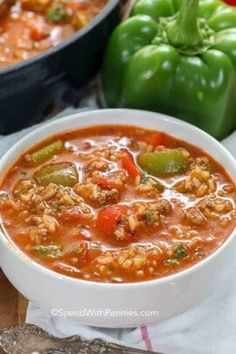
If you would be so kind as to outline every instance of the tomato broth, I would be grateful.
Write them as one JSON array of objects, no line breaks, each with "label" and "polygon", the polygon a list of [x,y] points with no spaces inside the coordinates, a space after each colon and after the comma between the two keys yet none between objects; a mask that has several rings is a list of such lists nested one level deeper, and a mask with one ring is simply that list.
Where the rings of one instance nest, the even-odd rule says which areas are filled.
[{"label": "tomato broth", "polygon": [[143,281],[160,278],[180,271],[197,263],[217,250],[231,234],[236,223],[235,198],[235,185],[222,166],[206,153],[200,149],[165,133],[131,126],[110,126],[106,125],[85,128],[52,137],[24,153],[10,169],[3,180],[0,195],[0,211],[2,226],[9,238],[26,254],[38,263],[59,273],[76,278],[93,281],[118,283]]}]

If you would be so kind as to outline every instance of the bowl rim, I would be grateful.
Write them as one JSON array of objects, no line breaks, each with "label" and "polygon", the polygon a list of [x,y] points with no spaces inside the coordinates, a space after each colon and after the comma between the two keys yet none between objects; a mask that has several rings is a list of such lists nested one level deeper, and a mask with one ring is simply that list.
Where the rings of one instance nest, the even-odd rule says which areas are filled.
[{"label": "bowl rim", "polygon": [[[228,237],[218,249],[208,256],[195,264],[178,272],[160,278],[143,281],[126,283],[113,283],[99,282],[75,278],[59,273],[44,266],[28,256],[22,250],[18,248],[1,227],[0,232],[0,240],[8,249],[11,252],[28,266],[31,265],[34,271],[40,272],[49,277],[70,284],[84,286],[91,288],[95,287],[104,288],[113,288],[117,290],[121,290],[129,288],[136,289],[153,287],[154,285],[158,285],[175,282],[199,270],[210,263],[213,259],[220,255],[236,236],[236,226]],[[94,110],[83,111],[67,115],[67,116],[50,121],[36,128],[28,133],[13,145],[0,159],[0,167],[5,164],[11,155],[16,152],[19,147],[27,141],[37,135],[42,133],[42,142],[53,134],[46,135],[47,129],[55,125],[80,118],[88,118],[103,114],[107,115],[115,113],[124,115],[129,114],[136,115],[143,114],[145,121],[145,116],[155,116],[164,121],[179,125],[180,124],[186,128],[192,130],[196,134],[215,145],[215,147],[223,153],[236,173],[236,161],[230,152],[219,142],[214,138],[205,132],[189,123],[185,122],[173,117],[158,113],[147,111],[131,109],[98,109]],[[11,162],[7,167],[6,172],[15,162],[23,152],[21,150],[20,154],[16,154],[14,159],[11,158]],[[95,125],[88,122],[78,127],[78,129]],[[76,130],[76,128],[69,128],[68,130],[62,129],[57,131],[58,134],[68,131]],[[28,142],[26,151],[35,144]],[[120,124],[112,123],[118,125],[136,125],[128,123],[122,122]],[[111,125],[113,124],[100,123],[96,125]],[[1,181],[4,177],[5,173],[2,173]],[[182,139],[184,140],[192,144],[188,139]],[[137,126],[143,127],[138,122]],[[230,175],[233,180],[235,179]],[[207,152],[210,156],[212,155]],[[145,123],[143,126],[145,128]],[[1,268],[1,259],[0,266]]]},{"label": "bowl rim", "polygon": [[27,59],[8,65],[4,67],[0,68],[0,76],[12,73],[23,68],[34,64],[47,57],[50,57],[55,54],[62,50],[66,47],[75,42],[81,38],[93,29],[105,19],[112,11],[115,7],[119,5],[119,0],[108,0],[107,4],[102,9],[90,22],[90,23],[80,30],[77,31],[69,37],[54,47],[51,47],[46,50],[31,57]]}]

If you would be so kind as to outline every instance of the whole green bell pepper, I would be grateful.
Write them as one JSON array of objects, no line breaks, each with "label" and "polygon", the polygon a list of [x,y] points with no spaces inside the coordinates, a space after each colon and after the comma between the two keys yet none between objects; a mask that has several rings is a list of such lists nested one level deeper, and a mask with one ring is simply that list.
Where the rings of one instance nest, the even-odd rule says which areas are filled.
[{"label": "whole green bell pepper", "polygon": [[119,25],[112,34],[106,51],[102,74],[102,81],[105,98],[108,105],[112,107],[124,107],[151,110],[171,115],[197,125],[218,139],[222,139],[236,127],[236,9],[218,0],[138,0],[133,7],[130,18]]}]

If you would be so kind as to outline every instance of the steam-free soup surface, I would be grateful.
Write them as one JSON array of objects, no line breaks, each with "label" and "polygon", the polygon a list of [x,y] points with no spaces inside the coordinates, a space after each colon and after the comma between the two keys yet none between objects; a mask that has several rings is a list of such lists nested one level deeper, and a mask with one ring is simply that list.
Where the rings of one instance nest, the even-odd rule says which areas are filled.
[{"label": "steam-free soup surface", "polygon": [[143,281],[163,277],[180,271],[200,261],[211,254],[222,245],[232,232],[236,223],[235,200],[235,185],[221,166],[203,151],[164,133],[128,126],[98,126],[67,133],[54,137],[25,153],[9,171],[2,182],[0,198],[0,210],[2,226],[10,239],[26,254],[40,264],[55,271],[72,277],[100,282],[122,283]]}]

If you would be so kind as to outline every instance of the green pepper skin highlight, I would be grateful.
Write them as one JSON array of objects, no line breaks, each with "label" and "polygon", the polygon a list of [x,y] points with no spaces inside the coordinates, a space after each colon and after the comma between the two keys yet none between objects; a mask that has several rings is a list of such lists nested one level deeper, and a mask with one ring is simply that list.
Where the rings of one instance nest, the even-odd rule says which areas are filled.
[{"label": "green pepper skin highlight", "polygon": [[171,150],[164,152],[149,152],[140,154],[138,158],[138,163],[143,170],[154,176],[159,177],[167,177],[172,176],[176,174],[180,174],[185,172],[188,167],[189,163],[188,158],[181,151],[177,150]]},{"label": "green pepper skin highlight", "polygon": [[[160,43],[158,32],[158,27],[162,18],[170,18],[170,22],[182,7],[184,0],[138,0],[132,10],[130,18],[119,25],[112,34],[106,51],[102,73],[102,81],[104,93],[107,104],[111,107],[123,107],[149,110],[171,115],[189,122],[203,129],[218,139],[225,138],[236,126],[236,8],[225,4],[219,0],[199,0],[198,19],[205,19],[212,32],[212,43],[197,54],[182,53],[179,48],[171,43]],[[191,26],[191,22],[185,26],[186,41],[190,42],[191,30],[187,31],[187,25]],[[197,3],[193,0],[189,0],[189,2]]]}]

